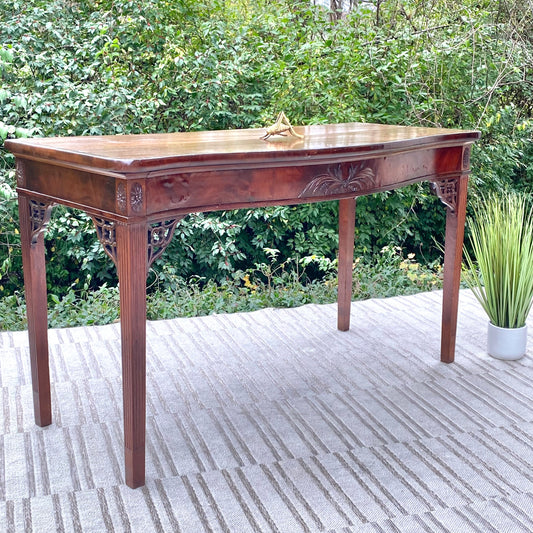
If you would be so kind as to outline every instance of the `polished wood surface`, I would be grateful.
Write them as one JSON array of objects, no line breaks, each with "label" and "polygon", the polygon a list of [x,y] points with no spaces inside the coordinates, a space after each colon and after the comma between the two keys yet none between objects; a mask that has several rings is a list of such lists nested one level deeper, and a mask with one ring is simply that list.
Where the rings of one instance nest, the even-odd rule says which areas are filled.
[{"label": "polished wood surface", "polygon": [[[30,357],[35,421],[40,426],[45,426],[50,424],[52,420],[51,409],[51,398],[48,356],[49,358],[47,331],[47,296],[46,273],[44,246],[44,236],[42,232],[32,234],[31,210],[28,198],[21,195],[19,199],[19,212],[21,244],[24,268],[25,295],[26,299],[29,339]],[[49,214],[49,210],[43,214],[44,220]]]},{"label": "polished wood surface", "polygon": [[350,326],[350,314],[352,293],[353,275],[354,246],[355,230],[355,220],[356,202],[355,198],[339,199],[339,217],[338,215],[339,235],[338,268],[338,315],[337,326],[340,331],[347,331]]},{"label": "polished wood surface", "polygon": [[82,164],[88,164],[94,168],[118,170],[131,172],[147,168],[177,167],[181,163],[189,167],[192,161],[204,163],[250,161],[289,160],[293,157],[326,157],[338,154],[362,154],[366,152],[383,151],[444,144],[456,141],[462,142],[469,138],[473,140],[478,138],[477,132],[460,130],[354,123],[347,124],[317,125],[295,128],[296,133],[305,135],[303,139],[284,137],[274,137],[265,142],[261,138],[265,130],[250,129],[223,131],[213,131],[143,135],[68,137],[26,139],[22,141],[9,141],[13,150],[22,155]]},{"label": "polished wood surface", "polygon": [[445,253],[444,262],[443,299],[443,307],[441,333],[441,361],[447,363],[454,362],[459,290],[461,275],[462,254],[467,195],[468,176],[464,175],[459,178],[457,185],[456,200],[457,205],[455,210],[448,209],[446,217]]},{"label": "polished wood surface", "polygon": [[93,218],[100,242],[117,267],[120,285],[126,483],[131,487],[142,486],[145,480],[146,320],[146,276],[151,263],[164,252],[180,219],[188,213],[224,209],[339,200],[339,263],[338,330],[349,329],[352,279],[356,197],[421,181],[428,181],[447,209],[441,344],[441,361],[450,363],[454,360],[459,281],[471,144],[479,137],[479,132],[354,123],[296,127],[295,131],[305,138],[273,137],[267,141],[261,140],[265,130],[243,130],[143,135],[6,140],[6,145],[16,156],[20,219],[36,424],[51,424],[50,383],[48,365],[46,290],[43,234],[53,205],[58,203],[84,210]]}]

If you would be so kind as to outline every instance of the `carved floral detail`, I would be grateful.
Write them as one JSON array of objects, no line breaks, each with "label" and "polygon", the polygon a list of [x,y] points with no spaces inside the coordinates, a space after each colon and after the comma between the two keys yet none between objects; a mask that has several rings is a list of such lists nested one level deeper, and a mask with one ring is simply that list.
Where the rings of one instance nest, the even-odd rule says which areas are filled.
[{"label": "carved floral detail", "polygon": [[444,205],[446,205],[453,212],[455,212],[457,201],[458,178],[449,178],[445,179],[442,179],[431,182],[431,187],[433,192],[437,195]]},{"label": "carved floral detail", "polygon": [[35,245],[40,234],[45,231],[47,225],[50,219],[52,208],[55,205],[51,202],[42,202],[35,200],[29,200],[29,204],[31,225],[31,244]]},{"label": "carved floral detail", "polygon": [[117,255],[116,232],[116,222],[92,216],[92,218],[96,228],[97,236],[103,247],[107,255],[112,259],[117,267]]},{"label": "carved floral detail", "polygon": [[364,162],[350,165],[346,174],[343,173],[343,168],[341,164],[328,168],[327,172],[319,175],[312,180],[305,188],[299,196],[301,198],[313,196],[324,196],[337,194],[356,193],[369,189],[375,185],[375,180],[376,176],[374,171],[371,167],[366,167]]},{"label": "carved floral detail", "polygon": [[130,203],[131,209],[135,212],[141,212],[143,205],[143,189],[140,183],[134,183],[131,188],[130,195]]},{"label": "carved floral detail", "polygon": [[126,187],[124,183],[120,182],[117,186],[116,195],[116,201],[117,207],[120,212],[125,213],[126,211],[127,206],[126,191]]},{"label": "carved floral detail", "polygon": [[171,240],[177,223],[184,217],[182,216],[178,217],[178,218],[160,222],[154,223],[148,225],[148,247],[147,270],[149,270],[153,262],[162,255],[167,246]]},{"label": "carved floral detail", "polygon": [[470,159],[471,147],[469,146],[465,146],[463,150],[463,159],[462,163],[463,169],[468,169],[470,165]]},{"label": "carved floral detail", "polygon": [[20,160],[17,160],[16,165],[16,181],[18,186],[23,186],[24,184],[24,170],[25,170],[24,166],[24,162]]}]

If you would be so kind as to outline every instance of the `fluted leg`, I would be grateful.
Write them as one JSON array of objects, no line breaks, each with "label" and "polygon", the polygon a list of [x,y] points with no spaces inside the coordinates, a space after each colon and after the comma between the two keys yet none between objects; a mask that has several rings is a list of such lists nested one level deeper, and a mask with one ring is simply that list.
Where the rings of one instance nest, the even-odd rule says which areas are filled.
[{"label": "fluted leg", "polygon": [[147,259],[147,231],[145,223],[127,225],[116,224],[117,257],[120,291],[122,354],[125,462],[126,482],[129,487],[134,488],[144,485],[145,479],[145,426],[146,412],[145,408],[146,396],[146,281]]},{"label": "fluted leg", "polygon": [[47,296],[44,242],[44,231],[50,215],[51,204],[41,204],[19,194],[19,208],[20,230],[27,313],[31,371],[35,420],[37,425],[44,426],[51,424],[51,405],[47,325]]}]

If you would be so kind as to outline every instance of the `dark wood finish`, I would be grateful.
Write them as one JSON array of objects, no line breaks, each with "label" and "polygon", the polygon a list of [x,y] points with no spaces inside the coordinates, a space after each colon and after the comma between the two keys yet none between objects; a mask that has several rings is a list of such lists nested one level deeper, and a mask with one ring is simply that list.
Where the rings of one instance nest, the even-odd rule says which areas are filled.
[{"label": "dark wood finish", "polygon": [[145,476],[145,426],[146,368],[146,287],[147,261],[147,230],[144,222],[128,225],[120,223],[116,229],[116,235],[120,293],[122,353],[123,398],[124,434],[126,482],[132,489],[143,485]]},{"label": "dark wood finish", "polygon": [[19,210],[21,243],[24,267],[24,276],[27,311],[34,411],[35,420],[37,425],[44,426],[51,424],[52,419],[51,410],[51,399],[48,356],[47,313],[47,297],[46,274],[43,231],[47,220],[50,206],[42,206],[42,218],[37,220],[29,199],[21,194],[19,198]]},{"label": "dark wood finish", "polygon": [[448,208],[446,222],[444,270],[443,303],[441,334],[441,362],[450,363],[454,361],[459,290],[461,275],[461,269],[467,194],[468,177],[464,175],[459,178],[456,183],[457,188],[454,209]]},{"label": "dark wood finish", "polygon": [[120,282],[126,482],[131,487],[143,486],[145,478],[145,457],[146,277],[148,265],[161,254],[171,238],[176,222],[187,213],[258,206],[339,200],[339,268],[338,329],[349,329],[356,197],[421,181],[429,181],[447,208],[441,361],[453,362],[470,146],[479,136],[479,132],[355,123],[294,128],[303,138],[272,138],[271,142],[261,140],[265,130],[245,130],[147,135],[9,140],[5,144],[17,157],[17,179],[36,421],[40,426],[51,423],[50,386],[48,364],[46,292],[43,233],[52,203],[59,203],[84,210],[93,218],[101,244],[117,266]]},{"label": "dark wood finish", "polygon": [[350,326],[350,316],[353,278],[354,245],[355,229],[355,220],[356,202],[355,198],[339,199],[339,240],[338,263],[338,329],[341,331],[347,331]]}]

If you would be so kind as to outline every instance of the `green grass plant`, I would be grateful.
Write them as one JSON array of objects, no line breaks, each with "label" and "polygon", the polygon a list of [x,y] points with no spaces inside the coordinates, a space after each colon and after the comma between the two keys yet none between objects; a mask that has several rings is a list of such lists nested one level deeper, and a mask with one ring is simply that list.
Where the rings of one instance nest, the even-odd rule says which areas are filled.
[{"label": "green grass plant", "polygon": [[467,223],[470,233],[471,255],[465,246],[465,260],[467,268],[465,272],[465,280],[484,309],[493,325],[504,328],[518,328],[524,326],[533,302],[533,209],[526,195],[518,193],[491,194],[476,204],[473,217],[469,218]]}]

